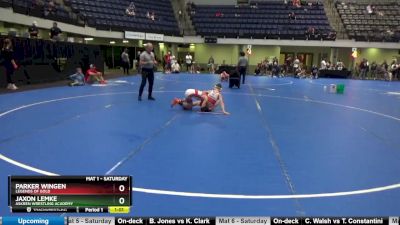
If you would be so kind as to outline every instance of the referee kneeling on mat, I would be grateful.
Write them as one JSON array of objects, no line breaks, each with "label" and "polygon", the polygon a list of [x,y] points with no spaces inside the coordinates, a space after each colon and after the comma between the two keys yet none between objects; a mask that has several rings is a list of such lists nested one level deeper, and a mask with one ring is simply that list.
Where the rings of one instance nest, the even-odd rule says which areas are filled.
[{"label": "referee kneeling on mat", "polygon": [[141,53],[140,58],[140,64],[142,76],[142,80],[139,92],[138,100],[140,101],[142,100],[142,96],[143,90],[146,85],[146,81],[147,79],[149,83],[148,94],[148,99],[150,100],[154,100],[156,99],[152,97],[152,92],[154,80],[154,69],[155,65],[157,65],[153,51],[153,46],[150,42],[145,45],[146,50]]}]

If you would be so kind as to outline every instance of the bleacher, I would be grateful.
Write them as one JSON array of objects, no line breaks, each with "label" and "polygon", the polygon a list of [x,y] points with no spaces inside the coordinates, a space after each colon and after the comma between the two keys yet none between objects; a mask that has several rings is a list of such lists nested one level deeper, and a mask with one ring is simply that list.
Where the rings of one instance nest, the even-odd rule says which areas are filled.
[{"label": "bleacher", "polygon": [[[80,15],[86,20],[88,25],[103,30],[128,31],[135,31],[161,33],[167,35],[173,35],[178,36],[180,32],[174,14],[170,0],[134,0],[130,1],[126,0],[65,0],[66,4],[71,6],[72,10]],[[129,16],[125,15],[125,10],[132,1],[135,5],[135,16]],[[155,12],[155,20],[153,21],[146,17],[147,12]]]},{"label": "bleacher", "polygon": [[51,13],[44,13],[49,1],[44,1],[43,4],[35,4],[35,1],[31,0],[0,0],[0,7],[7,8],[12,8],[15,13],[23,14],[32,16],[45,18],[51,20],[82,26],[85,25],[79,21],[77,15],[70,12],[61,4],[55,2],[54,11]]},{"label": "bleacher", "polygon": [[[262,2],[254,2],[250,5],[244,6],[234,6],[196,5],[194,10],[191,8],[192,20],[197,33],[203,36],[213,36],[231,38],[239,38],[284,39],[312,39],[306,37],[305,32],[309,27],[314,27],[319,34],[315,39],[335,39],[328,34],[333,32],[326,15],[322,4],[315,4],[311,6],[306,4],[299,8],[289,4],[288,6],[284,5],[282,1],[267,1]],[[292,20],[288,18],[288,14],[292,12],[296,13],[296,20]]]},{"label": "bleacher", "polygon": [[375,8],[373,13],[368,13],[366,9],[369,4],[367,3],[358,3],[354,2],[348,3],[337,2],[336,7],[346,30],[350,38],[359,41],[375,41],[396,42],[400,41],[400,2],[389,3],[385,2],[375,1],[373,4]]},{"label": "bleacher", "polygon": [[[14,12],[48,19],[78,25],[87,25],[100,30],[125,31],[134,31],[160,33],[167,35],[179,36],[180,32],[174,14],[171,3],[169,0],[83,0],[64,0],[65,5],[71,8],[73,12],[68,12],[63,4],[56,4],[56,9],[55,13],[44,16],[43,10],[45,6],[40,7],[32,5],[32,0],[0,0],[0,7],[12,7]],[[135,4],[136,11],[136,16],[128,16],[124,13],[131,2]],[[155,13],[155,20],[153,21],[146,17],[147,11]]]}]

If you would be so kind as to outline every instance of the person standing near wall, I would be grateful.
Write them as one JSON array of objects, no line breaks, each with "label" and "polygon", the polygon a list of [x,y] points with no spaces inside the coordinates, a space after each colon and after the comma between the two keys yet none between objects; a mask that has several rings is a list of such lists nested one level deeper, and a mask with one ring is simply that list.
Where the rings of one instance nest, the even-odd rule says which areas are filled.
[{"label": "person standing near wall", "polygon": [[[294,74],[300,67],[300,61],[298,57],[296,56],[294,61],[293,62],[293,66]],[[326,63],[326,69],[327,69],[329,68],[328,63]]]},{"label": "person standing near wall", "polygon": [[28,28],[28,31],[30,35],[30,38],[38,38],[38,35],[39,31],[37,26],[37,22],[35,21],[33,21],[32,26]]},{"label": "person standing near wall", "polygon": [[148,99],[150,100],[154,100],[156,99],[152,97],[152,92],[154,80],[154,68],[157,64],[157,61],[155,60],[155,56],[153,52],[153,47],[152,43],[147,43],[145,47],[145,51],[142,52],[140,56],[140,60],[139,64],[141,68],[142,78],[141,86],[140,87],[139,92],[138,101],[142,101],[142,96],[143,90],[146,84],[147,79],[149,83],[148,94]]},{"label": "person standing near wall", "polygon": [[213,74],[215,73],[214,59],[213,56],[210,56],[209,60],[208,61],[209,72]]},{"label": "person standing near wall", "polygon": [[58,27],[57,22],[53,22],[53,26],[50,30],[50,39],[54,41],[59,41],[61,40],[61,36],[60,35],[62,32],[60,28]]},{"label": "person standing near wall", "polygon": [[12,90],[16,90],[18,89],[16,85],[14,83],[12,79],[14,72],[18,67],[14,59],[14,53],[11,40],[7,38],[4,41],[3,47],[1,51],[2,58],[4,59],[4,65],[6,72],[7,81],[8,85],[7,84],[7,89]]},{"label": "person standing near wall", "polygon": [[321,66],[320,69],[322,70],[326,70],[327,68],[327,64],[325,59],[323,58],[321,62]]},{"label": "person standing near wall", "polygon": [[239,73],[242,78],[242,84],[245,84],[245,78],[248,65],[248,60],[245,56],[245,54],[242,50],[242,52],[240,52],[240,55],[237,66],[238,68]]},{"label": "person standing near wall", "polygon": [[189,52],[188,52],[185,58],[187,70],[187,72],[193,73],[193,69],[192,65],[193,61],[192,63],[193,58]]},{"label": "person standing near wall", "polygon": [[172,59],[171,53],[169,50],[166,55],[164,57],[164,63],[163,67],[164,73],[170,73],[171,71],[171,64],[172,66],[171,57]]},{"label": "person standing near wall", "polygon": [[367,60],[364,58],[360,63],[359,67],[360,71],[360,76],[359,74],[360,79],[364,80],[366,78],[367,72]]},{"label": "person standing near wall", "polygon": [[121,61],[124,73],[125,75],[125,71],[127,75],[129,75],[130,61],[129,56],[129,52],[128,48],[125,48],[122,54],[121,55]]}]

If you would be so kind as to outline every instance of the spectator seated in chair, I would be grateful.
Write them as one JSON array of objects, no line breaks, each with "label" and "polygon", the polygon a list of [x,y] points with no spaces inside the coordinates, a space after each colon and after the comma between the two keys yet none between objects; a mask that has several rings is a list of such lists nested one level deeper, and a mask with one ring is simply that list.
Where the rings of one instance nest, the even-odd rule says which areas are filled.
[{"label": "spectator seated in chair", "polygon": [[327,39],[331,40],[335,40],[337,35],[337,32],[335,31],[329,31],[329,33],[327,35]]},{"label": "spectator seated in chair", "polygon": [[46,17],[50,15],[55,15],[57,10],[57,8],[55,2],[52,0],[50,0],[45,6],[43,9],[44,11],[43,10],[43,15]]},{"label": "spectator seated in chair", "polygon": [[292,11],[293,12],[289,13],[288,18],[291,20],[296,20],[296,14]]},{"label": "spectator seated in chair", "polygon": [[180,66],[178,62],[176,61],[175,60],[171,66],[172,73],[180,73]]},{"label": "spectator seated in chair", "polygon": [[299,0],[293,0],[292,2],[294,7],[300,8],[301,6],[301,1]]},{"label": "spectator seated in chair", "polygon": [[374,12],[374,6],[368,5],[367,4],[366,10],[368,14],[373,14]]},{"label": "spectator seated in chair", "polygon": [[150,16],[150,19],[153,21],[155,21],[156,17],[155,13],[153,10]]},{"label": "spectator seated in chair", "polygon": [[344,66],[345,67],[343,62],[339,59],[340,60],[337,60],[336,66],[335,69],[337,70],[341,70],[339,71],[344,70]]},{"label": "spectator seated in chair", "polygon": [[130,16],[134,16],[136,15],[135,10],[135,6],[133,2],[132,1],[126,10],[126,15]]},{"label": "spectator seated in chair", "polygon": [[306,73],[305,69],[303,69],[300,67],[298,67],[295,71],[294,75],[296,79],[297,78],[301,79],[306,78]]}]

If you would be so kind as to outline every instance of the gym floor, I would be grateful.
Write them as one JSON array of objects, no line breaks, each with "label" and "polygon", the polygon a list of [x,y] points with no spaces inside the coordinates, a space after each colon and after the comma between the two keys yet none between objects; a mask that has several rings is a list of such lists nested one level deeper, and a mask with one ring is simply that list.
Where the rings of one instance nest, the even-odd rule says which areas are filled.
[{"label": "gym floor", "polygon": [[[239,89],[229,89],[227,83],[223,83],[223,94],[229,116],[184,111],[178,107],[170,108],[170,102],[173,97],[183,97],[185,90],[189,88],[208,90],[218,81],[218,76],[185,74],[173,75],[156,74],[154,93],[155,101],[148,101],[146,91],[142,102],[136,101],[140,76],[124,77],[110,80],[107,86],[98,85],[79,87],[54,87],[0,95],[0,215],[10,215],[7,205],[7,175],[98,175],[105,174],[133,176],[133,205],[130,216],[297,216],[383,216],[398,215],[400,210],[400,82],[321,79],[316,80],[287,78],[247,77],[247,83]],[[340,83],[345,84],[344,94],[333,94],[323,87]]]}]

